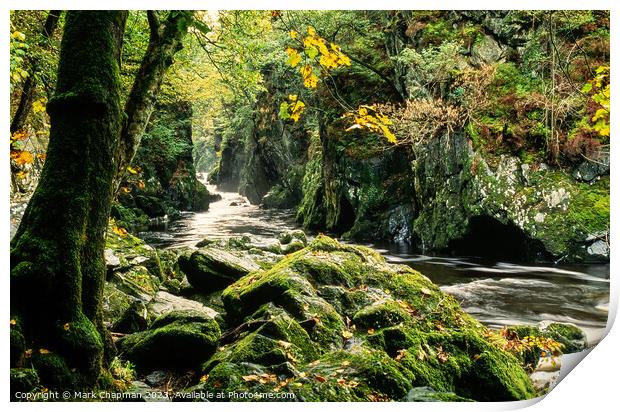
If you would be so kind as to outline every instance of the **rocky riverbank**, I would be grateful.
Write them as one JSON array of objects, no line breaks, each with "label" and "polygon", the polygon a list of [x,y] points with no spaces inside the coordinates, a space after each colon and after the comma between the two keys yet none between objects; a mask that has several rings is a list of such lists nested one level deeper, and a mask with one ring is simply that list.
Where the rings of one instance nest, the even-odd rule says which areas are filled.
[{"label": "rocky riverbank", "polygon": [[[539,395],[528,375],[537,364],[546,344],[523,346],[520,351],[511,350],[511,345],[542,337],[561,343],[567,352],[583,349],[583,336],[577,328],[555,324],[543,332],[535,328],[518,327],[502,333],[490,331],[460,308],[459,303],[420,273],[406,266],[389,264],[373,250],[359,246],[345,245],[321,234],[308,244],[303,231],[286,232],[269,244],[253,244],[249,238],[232,238],[226,241],[202,241],[193,249],[157,250],[112,226],[108,234],[106,257],[108,273],[104,299],[105,322],[115,341],[119,362],[130,361],[135,374],[123,389],[128,391],[165,390],[177,393],[177,398],[214,399],[215,394],[265,393],[291,400],[316,401],[356,401],[409,400],[490,401],[527,399]],[[49,373],[20,355],[29,348],[20,348],[12,332],[12,367],[12,386],[37,390],[37,373]],[[66,386],[72,376],[70,370],[55,370],[58,387]]]}]

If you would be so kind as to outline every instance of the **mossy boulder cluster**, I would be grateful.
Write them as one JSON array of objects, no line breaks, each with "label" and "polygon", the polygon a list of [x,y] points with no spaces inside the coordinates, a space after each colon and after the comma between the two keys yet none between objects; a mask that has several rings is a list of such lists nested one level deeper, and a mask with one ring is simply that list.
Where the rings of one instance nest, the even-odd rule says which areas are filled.
[{"label": "mossy boulder cluster", "polygon": [[[302,231],[284,232],[278,237],[279,253],[264,245],[253,244],[249,238],[232,238],[226,241],[201,241],[197,250],[155,250],[131,235],[120,233],[110,226],[107,242],[108,279],[104,295],[104,316],[107,327],[114,335],[119,357],[132,363],[140,376],[157,373],[184,375],[191,370],[193,378],[183,386],[186,392],[209,394],[224,393],[227,400],[234,393],[288,393],[291,399],[306,401],[502,401],[527,399],[538,395],[525,371],[541,357],[535,350],[517,357],[488,340],[485,327],[462,310],[455,299],[446,294],[423,275],[407,266],[388,264],[383,257],[370,248],[343,244],[321,234],[309,243]],[[73,384],[71,372],[51,352],[32,353],[27,363],[14,361],[26,351],[16,323],[11,330],[12,371],[11,384],[15,390],[26,391],[38,387],[40,381],[55,382],[56,387]],[[554,324],[542,329],[527,326],[513,327],[515,335],[551,337],[564,345],[567,352],[583,349],[583,333],[572,326]],[[300,243],[293,253],[283,253],[282,246]]]},{"label": "mossy boulder cluster", "polygon": [[285,257],[269,269],[252,272],[226,288],[221,294],[228,330],[223,334],[219,351],[202,366],[202,376],[209,377],[191,389],[215,392],[291,392],[297,400],[324,401],[405,400],[422,395],[410,391],[419,387],[431,388],[427,393],[442,394],[451,399],[496,400],[514,400],[530,398],[536,395],[527,375],[514,356],[494,346],[483,337],[484,327],[461,309],[456,301],[419,273],[406,266],[387,264],[380,255],[368,248],[345,245],[320,235],[307,247]]}]

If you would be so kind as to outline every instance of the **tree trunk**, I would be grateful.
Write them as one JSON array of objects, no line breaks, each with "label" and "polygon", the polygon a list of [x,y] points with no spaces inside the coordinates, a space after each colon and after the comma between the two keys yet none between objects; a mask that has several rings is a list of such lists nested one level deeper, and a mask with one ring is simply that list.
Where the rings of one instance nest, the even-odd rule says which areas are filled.
[{"label": "tree trunk", "polygon": [[104,244],[108,218],[112,200],[122,124],[119,69],[122,41],[127,15],[126,11],[73,11],[68,13],[61,48],[56,93],[47,106],[51,122],[50,140],[46,160],[39,183],[26,210],[19,228],[11,244],[11,313],[15,330],[23,335],[26,357],[17,356],[15,363],[35,367],[44,385],[50,388],[94,387],[102,371],[106,331],[103,327],[101,303],[105,279]]},{"label": "tree trunk", "polygon": [[[18,106],[11,122],[10,129],[11,134],[23,129],[35,99],[37,82],[38,62],[35,60],[30,63],[29,75],[24,83]],[[53,34],[57,26],[62,11],[51,10],[48,15],[44,25],[41,31],[41,38],[39,45],[43,47]]]},{"label": "tree trunk", "polygon": [[121,138],[122,148],[118,162],[118,172],[115,187],[118,188],[127,168],[130,164],[139,146],[142,136],[150,118],[154,105],[166,71],[173,64],[173,56],[182,46],[181,41],[186,34],[188,25],[192,17],[192,12],[186,11],[170,11],[165,23],[161,23],[157,11],[147,11],[150,30],[149,44],[145,54],[125,107],[125,112],[127,116],[127,121],[124,125]]}]

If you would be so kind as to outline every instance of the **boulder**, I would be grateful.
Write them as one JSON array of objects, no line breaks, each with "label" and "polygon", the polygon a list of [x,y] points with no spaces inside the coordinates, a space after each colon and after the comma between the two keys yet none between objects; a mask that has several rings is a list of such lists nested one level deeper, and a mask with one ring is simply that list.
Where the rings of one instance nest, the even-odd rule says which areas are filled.
[{"label": "boulder", "polygon": [[260,268],[256,263],[241,254],[236,254],[217,247],[205,247],[194,252],[190,255],[182,255],[179,259],[179,267],[186,274],[188,282],[196,289],[207,293],[224,288],[250,272]]},{"label": "boulder", "polygon": [[[196,391],[225,392],[287,392],[297,401],[318,401],[437,400],[509,401],[531,398],[537,395],[520,361],[513,355],[486,338],[486,328],[462,310],[456,300],[444,293],[426,277],[406,266],[387,264],[382,256],[368,248],[342,244],[321,234],[301,251],[287,256],[268,269],[250,273],[229,286],[222,292],[228,330],[222,335],[220,350],[202,365],[202,376],[209,376],[190,389]],[[431,388],[421,393],[419,387]]]},{"label": "boulder", "polygon": [[150,302],[148,308],[149,312],[155,317],[157,317],[173,311],[180,311],[189,310],[203,314],[205,317],[214,318],[219,314],[216,311],[196,301],[173,295],[164,291],[159,291]]},{"label": "boulder", "polygon": [[209,358],[215,351],[221,334],[219,326],[212,317],[207,316],[203,313],[189,310],[171,312],[157,318],[150,326],[148,330],[123,337],[117,342],[117,346],[122,356],[136,365],[139,370],[150,371],[162,368],[176,370],[180,370],[197,366]]}]

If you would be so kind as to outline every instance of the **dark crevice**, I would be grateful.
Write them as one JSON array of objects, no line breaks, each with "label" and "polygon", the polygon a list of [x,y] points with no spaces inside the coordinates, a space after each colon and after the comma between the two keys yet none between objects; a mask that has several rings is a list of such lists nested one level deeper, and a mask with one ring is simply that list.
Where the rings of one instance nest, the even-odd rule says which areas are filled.
[{"label": "dark crevice", "polygon": [[469,220],[468,232],[464,237],[450,242],[449,249],[453,255],[465,255],[497,260],[519,261],[534,260],[540,261],[552,259],[540,241],[529,238],[521,229],[512,224],[504,224],[491,217],[482,215],[474,217]]}]

